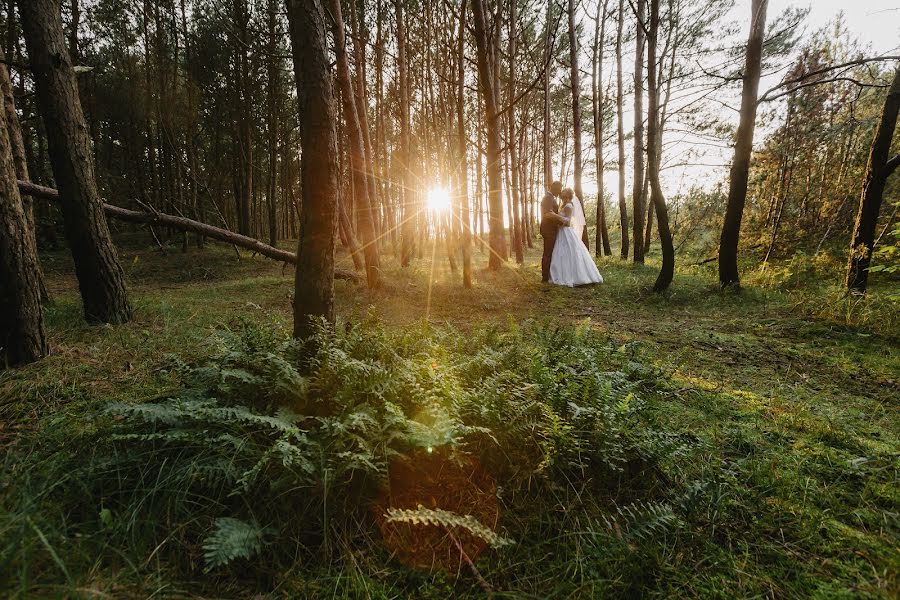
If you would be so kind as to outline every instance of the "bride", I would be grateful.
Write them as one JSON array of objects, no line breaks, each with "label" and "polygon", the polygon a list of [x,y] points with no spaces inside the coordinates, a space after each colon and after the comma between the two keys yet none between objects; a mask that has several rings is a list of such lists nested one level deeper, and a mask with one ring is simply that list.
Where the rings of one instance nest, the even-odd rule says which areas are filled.
[{"label": "bride", "polygon": [[574,200],[574,191],[570,188],[566,188],[559,194],[564,203],[559,215],[564,218],[565,224],[560,226],[553,251],[550,268],[550,282],[556,284],[570,287],[600,283],[604,282],[588,250],[582,242],[581,237],[586,221],[580,202]]}]

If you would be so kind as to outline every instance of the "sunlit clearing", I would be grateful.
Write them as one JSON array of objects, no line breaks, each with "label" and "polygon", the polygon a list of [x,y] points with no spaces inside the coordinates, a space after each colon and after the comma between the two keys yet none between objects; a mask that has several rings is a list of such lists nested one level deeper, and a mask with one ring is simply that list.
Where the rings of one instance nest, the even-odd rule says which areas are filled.
[{"label": "sunlit clearing", "polygon": [[429,210],[440,213],[449,210],[450,206],[450,195],[447,189],[440,187],[434,187],[429,190],[427,194],[427,203]]}]

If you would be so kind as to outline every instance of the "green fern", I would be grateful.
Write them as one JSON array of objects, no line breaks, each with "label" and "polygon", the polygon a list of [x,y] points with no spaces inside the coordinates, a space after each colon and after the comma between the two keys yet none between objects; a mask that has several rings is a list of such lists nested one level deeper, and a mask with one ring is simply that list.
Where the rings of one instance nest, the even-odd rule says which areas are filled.
[{"label": "green fern", "polygon": [[416,509],[403,509],[389,508],[385,516],[387,521],[393,523],[405,523],[413,525],[425,525],[440,526],[449,529],[458,528],[466,531],[484,541],[492,547],[497,548],[513,544],[512,540],[502,537],[471,515],[463,516],[453,512],[440,509],[429,509],[419,504]]},{"label": "green fern", "polygon": [[272,532],[267,528],[263,528],[254,522],[250,523],[235,518],[223,517],[215,520],[215,529],[203,542],[204,557],[208,570],[224,566],[236,559],[241,558],[248,559],[259,553],[262,549],[265,536]]},{"label": "green fern", "polygon": [[670,532],[680,525],[681,521],[669,505],[665,503],[637,501],[633,503],[617,507],[615,515],[604,516],[604,520],[608,528],[625,541],[644,541],[653,536],[660,536]]}]

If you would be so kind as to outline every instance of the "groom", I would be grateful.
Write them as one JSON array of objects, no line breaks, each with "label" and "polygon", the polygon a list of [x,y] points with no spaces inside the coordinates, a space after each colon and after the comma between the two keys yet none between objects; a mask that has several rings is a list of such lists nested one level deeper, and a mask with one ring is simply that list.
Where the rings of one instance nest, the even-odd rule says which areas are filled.
[{"label": "groom", "polygon": [[562,190],[562,183],[554,180],[550,185],[549,189],[542,199],[541,208],[541,215],[540,232],[543,239],[542,274],[542,282],[549,282],[551,260],[559,227],[564,224],[565,219],[558,214],[559,206],[557,201]]}]

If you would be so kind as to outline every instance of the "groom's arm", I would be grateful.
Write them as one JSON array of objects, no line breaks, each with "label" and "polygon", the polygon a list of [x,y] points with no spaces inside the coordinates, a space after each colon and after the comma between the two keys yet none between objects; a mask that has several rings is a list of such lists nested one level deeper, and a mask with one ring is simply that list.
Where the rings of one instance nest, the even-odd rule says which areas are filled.
[{"label": "groom's arm", "polygon": [[542,220],[559,225],[565,225],[566,223],[564,218],[553,210],[552,205],[552,199],[545,197],[542,201]]}]

